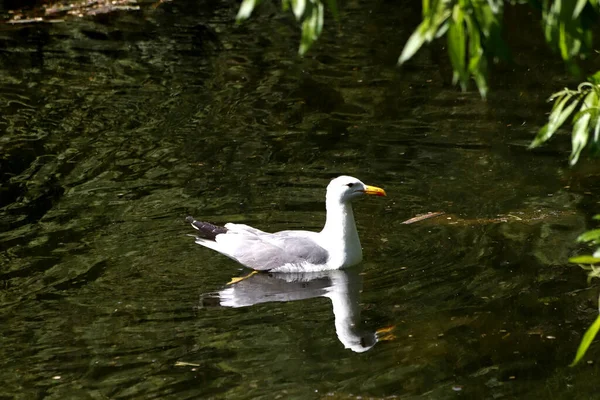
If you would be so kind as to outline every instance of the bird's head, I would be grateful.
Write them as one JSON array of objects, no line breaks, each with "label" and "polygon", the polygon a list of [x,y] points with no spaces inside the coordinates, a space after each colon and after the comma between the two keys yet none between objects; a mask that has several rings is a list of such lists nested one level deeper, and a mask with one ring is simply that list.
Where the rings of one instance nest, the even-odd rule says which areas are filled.
[{"label": "bird's head", "polygon": [[351,201],[366,194],[368,195],[387,196],[384,190],[377,187],[366,185],[358,179],[350,176],[339,176],[330,182],[327,188],[327,201],[334,201],[344,203]]}]

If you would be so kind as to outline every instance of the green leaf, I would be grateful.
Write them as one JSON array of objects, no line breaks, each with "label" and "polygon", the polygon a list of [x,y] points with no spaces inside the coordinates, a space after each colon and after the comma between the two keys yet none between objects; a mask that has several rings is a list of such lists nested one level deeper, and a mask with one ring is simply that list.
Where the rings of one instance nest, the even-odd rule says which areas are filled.
[{"label": "green leaf", "polygon": [[448,27],[447,21],[450,17],[451,13],[447,6],[448,2],[444,0],[423,0],[423,20],[412,33],[405,45],[398,60],[398,65],[401,65],[412,57],[422,46],[426,42],[431,42],[434,38],[438,37],[444,33]]},{"label": "green leaf", "polygon": [[551,126],[555,126],[559,120],[564,108],[568,101],[570,101],[573,96],[569,94],[567,94],[556,100],[550,115],[549,118],[549,123]]},{"label": "green leaf", "polygon": [[300,21],[306,9],[306,0],[290,0],[292,5],[292,10],[297,20]]},{"label": "green leaf", "polygon": [[594,216],[591,218],[595,220],[600,220],[600,214],[598,214]]},{"label": "green leaf", "polygon": [[480,32],[475,21],[468,15],[465,18],[468,31],[469,45],[469,64],[468,68],[469,72],[473,77],[475,81],[481,96],[484,100],[486,97],[488,88],[487,81],[487,62],[481,42],[482,40]]},{"label": "green leaf", "polygon": [[585,6],[588,0],[577,0],[577,3],[573,11],[572,18],[573,19],[577,19]]},{"label": "green leaf", "polygon": [[432,41],[435,37],[440,37],[440,29],[443,29],[445,22],[450,18],[451,14],[450,9],[446,8],[446,2],[441,1],[439,4],[434,14],[424,21],[427,21],[427,28],[424,34],[425,38],[428,43]]},{"label": "green leaf", "polygon": [[440,38],[445,35],[448,30],[450,25],[449,20],[449,18],[442,23],[434,37],[436,39]]},{"label": "green leaf", "polygon": [[316,36],[315,39],[316,39],[321,35],[323,26],[324,24],[324,6],[319,2],[317,6],[317,12],[318,10],[317,18],[316,33],[315,31]]},{"label": "green leaf", "polygon": [[[579,95],[577,98],[572,101],[570,105],[563,109],[564,105],[556,110],[552,112],[549,118],[549,123],[552,124],[551,127],[553,129],[553,133],[561,126],[572,113],[576,107],[579,103]],[[565,96],[564,100],[565,104],[573,98],[570,96]]]},{"label": "green leaf", "polygon": [[548,134],[549,128],[549,124],[545,124],[537,133],[535,138],[534,139],[530,144],[528,148],[531,149],[535,148],[546,142],[546,141],[550,139],[551,135]]},{"label": "green leaf", "polygon": [[600,229],[596,229],[588,231],[587,231],[580,235],[577,239],[578,242],[593,242],[600,241]]},{"label": "green leaf", "polygon": [[307,52],[314,42],[319,36],[321,32],[323,24],[323,20],[324,7],[322,3],[318,2],[315,4],[310,4],[308,12],[309,14],[304,20],[302,24],[302,29],[301,42],[299,50],[299,54],[302,56]]},{"label": "green leaf", "polygon": [[[578,97],[574,100],[572,94],[566,94],[556,100],[548,122],[544,127],[540,129],[529,147],[530,149],[538,146],[547,141],[565,121],[578,104]],[[566,109],[565,106],[570,100],[573,100]]]},{"label": "green leaf", "polygon": [[600,329],[600,314],[591,326],[587,330],[584,335],[576,353],[576,355],[573,361],[570,365],[572,367],[576,365],[583,357]]},{"label": "green leaf", "polygon": [[[587,109],[583,109],[575,114],[573,118],[573,122],[574,124],[580,120],[583,116],[588,115],[589,115],[592,120],[595,120],[598,110],[597,108],[585,108]],[[591,126],[590,124],[590,128],[591,130]]]},{"label": "green leaf", "polygon": [[429,13],[431,8],[430,4],[430,0],[423,0],[422,5],[422,9],[423,17],[426,17]]},{"label": "green leaf", "polygon": [[547,101],[549,102],[553,102],[555,103],[553,107],[553,109],[562,98],[567,95],[571,96],[577,93],[573,91],[572,91],[567,88],[563,90],[558,92],[553,93],[548,99]]},{"label": "green leaf", "polygon": [[423,21],[415,30],[411,35],[406,43],[400,56],[398,60],[398,65],[402,64],[412,57],[420,48],[424,44],[425,40],[425,33],[427,29],[426,21]]},{"label": "green leaf", "polygon": [[243,0],[238,11],[236,18],[236,22],[239,23],[249,18],[255,7],[259,4],[260,0]]},{"label": "green leaf", "polygon": [[448,33],[448,49],[449,55],[454,71],[454,80],[453,84],[455,84],[459,81],[463,91],[466,91],[468,76],[466,62],[466,39],[463,19],[464,21],[464,14],[457,3],[454,7]]},{"label": "green leaf", "polygon": [[600,137],[600,118],[596,109],[595,122],[594,127],[594,131],[593,142],[596,143],[599,141]]},{"label": "green leaf", "polygon": [[563,60],[567,60],[569,58],[570,52],[568,40],[569,39],[565,30],[565,26],[562,22],[559,25],[559,47],[561,55],[563,59]]},{"label": "green leaf", "polygon": [[581,255],[583,256],[578,256],[569,258],[569,262],[577,264],[593,264],[600,263],[600,258],[588,255]]},{"label": "green leaf", "polygon": [[479,68],[477,72],[473,72],[474,78],[479,91],[481,96],[485,101],[488,89],[487,80],[487,60],[483,57],[479,64]]},{"label": "green leaf", "polygon": [[[598,100],[595,91],[590,91],[586,96],[581,106],[580,111],[576,116],[572,132],[572,151],[570,157],[570,164],[573,165],[577,163],[581,152],[587,144],[589,136],[590,128],[589,124],[592,118],[592,113],[595,113]],[[587,112],[591,110],[591,113]]]},{"label": "green leaf", "polygon": [[585,55],[590,51],[592,43],[591,30],[584,25],[584,18],[582,11],[585,7],[586,1],[580,0],[570,0],[566,1],[556,0],[553,1],[545,0],[542,3],[545,39],[550,46],[559,53],[570,73],[576,76],[581,75],[581,70],[577,63],[577,56],[581,54]]}]

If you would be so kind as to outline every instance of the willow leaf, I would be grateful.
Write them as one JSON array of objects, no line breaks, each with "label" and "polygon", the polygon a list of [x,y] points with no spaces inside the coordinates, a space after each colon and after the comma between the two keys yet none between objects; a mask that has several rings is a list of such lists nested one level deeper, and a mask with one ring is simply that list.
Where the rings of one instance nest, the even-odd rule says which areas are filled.
[{"label": "willow leaf", "polygon": [[[306,9],[306,0],[291,0],[292,6],[292,10],[295,16],[298,21],[301,20],[302,16],[303,16]],[[304,26],[303,28],[303,33],[304,31]]]},{"label": "willow leaf", "polygon": [[319,2],[317,5],[317,16],[316,31],[316,35],[315,39],[316,39],[321,35],[323,26],[324,24],[324,8],[323,4]]},{"label": "willow leaf", "polygon": [[319,35],[322,27],[323,20],[322,16],[323,10],[323,6],[321,2],[309,8],[308,12],[309,14],[304,20],[302,24],[302,29],[301,42],[299,50],[299,54],[302,56],[307,52]]},{"label": "willow leaf", "polygon": [[597,85],[600,84],[600,71],[597,71],[597,72],[587,78],[589,82],[595,84],[596,91],[598,89]]},{"label": "willow leaf", "polygon": [[438,29],[437,33],[436,33],[434,38],[437,39],[438,39],[445,35],[449,28],[450,24],[448,19],[444,21]]},{"label": "willow leaf", "polygon": [[464,25],[463,21],[464,17],[463,11],[460,9],[459,5],[455,5],[448,33],[448,51],[454,72],[454,80],[453,84],[455,84],[459,81],[463,91],[466,91],[468,76],[466,62],[466,39]]},{"label": "willow leaf", "polygon": [[581,255],[583,256],[578,256],[569,258],[569,262],[577,264],[593,264],[600,263],[600,258],[594,256],[586,255]]},{"label": "willow leaf", "polygon": [[585,6],[588,0],[577,0],[576,6],[575,7],[573,11],[572,19],[577,19],[581,13]]},{"label": "willow leaf", "polygon": [[444,8],[446,7],[444,2],[440,2],[438,7],[436,13],[429,18],[428,19],[427,29],[424,33],[425,38],[428,43],[432,41],[435,38],[440,36],[439,33],[440,27],[443,27],[445,22],[449,19],[451,15],[451,10]]},{"label": "willow leaf", "polygon": [[576,365],[583,357],[597,334],[600,329],[600,314],[591,326],[586,331],[579,346],[574,361],[569,365],[572,367]]},{"label": "willow leaf", "polygon": [[590,131],[590,122],[594,113],[596,112],[596,108],[598,101],[595,91],[591,91],[586,95],[581,107],[581,111],[576,116],[572,133],[572,151],[570,157],[569,157],[571,165],[576,164],[582,151],[587,144]]},{"label": "willow leaf", "polygon": [[593,121],[594,119],[595,121],[598,111],[596,108],[586,108],[576,113],[573,118],[573,123],[575,123],[585,115],[589,115]]},{"label": "willow leaf", "polygon": [[478,70],[473,72],[474,78],[482,99],[486,99],[488,89],[487,78],[487,60],[483,57],[479,63],[479,67]]},{"label": "willow leaf", "polygon": [[[570,104],[559,113],[557,114],[556,118],[552,121],[553,125],[553,130],[552,134],[560,127],[573,112],[576,107],[579,103],[578,99],[574,99]],[[552,119],[552,115],[551,114],[550,119]]]},{"label": "willow leaf", "polygon": [[535,137],[529,145],[528,148],[531,149],[535,148],[541,145],[550,139],[551,135],[548,135],[548,123],[541,128],[537,132]]},{"label": "willow leaf", "polygon": [[[429,13],[431,9],[431,4],[430,0],[423,0],[422,5],[422,9],[423,17],[425,18]],[[436,1],[437,0],[434,0],[434,4]]]},{"label": "willow leaf", "polygon": [[240,23],[241,22],[249,18],[255,7],[259,4],[260,0],[243,0],[238,11],[236,18],[236,22]]},{"label": "willow leaf", "polygon": [[427,24],[424,20],[415,30],[411,35],[406,43],[400,56],[398,60],[398,64],[401,65],[413,56],[421,47],[425,41],[425,33],[427,29]]},{"label": "willow leaf", "polygon": [[577,239],[578,242],[595,242],[600,241],[600,229],[596,229],[588,231],[587,231],[581,234]]},{"label": "willow leaf", "polygon": [[475,81],[481,96],[484,100],[486,97],[488,88],[487,81],[487,60],[484,55],[482,43],[481,33],[477,27],[476,23],[471,16],[466,15],[465,20],[468,32],[469,44],[469,64],[468,68],[469,72],[473,77]]},{"label": "willow leaf", "polygon": [[578,102],[574,100],[565,110],[564,108],[567,102],[571,100],[573,96],[569,94],[566,94],[556,100],[551,113],[547,124],[539,130],[529,147],[529,148],[533,148],[537,147],[551,138],[551,137],[573,111]]},{"label": "willow leaf", "polygon": [[572,96],[567,94],[557,101],[555,103],[548,119],[548,122],[551,128],[554,130],[558,128],[557,123],[560,119],[560,115],[561,115],[566,104],[571,100]]}]

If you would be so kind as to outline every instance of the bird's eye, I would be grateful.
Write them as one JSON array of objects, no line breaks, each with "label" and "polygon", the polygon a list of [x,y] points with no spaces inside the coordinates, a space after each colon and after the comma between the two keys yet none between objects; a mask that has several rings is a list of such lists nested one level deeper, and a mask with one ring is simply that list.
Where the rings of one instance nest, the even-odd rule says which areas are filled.
[{"label": "bird's eye", "polygon": [[354,183],[348,183],[347,186],[349,187],[353,187],[354,185]]}]

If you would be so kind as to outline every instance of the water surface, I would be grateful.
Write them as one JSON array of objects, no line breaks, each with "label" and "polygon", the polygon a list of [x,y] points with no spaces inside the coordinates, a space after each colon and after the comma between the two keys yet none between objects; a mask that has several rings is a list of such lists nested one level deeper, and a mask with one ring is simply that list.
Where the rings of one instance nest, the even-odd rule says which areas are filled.
[{"label": "water surface", "polygon": [[[515,63],[494,69],[490,99],[483,103],[475,91],[461,95],[452,85],[444,48],[438,43],[422,51],[402,70],[393,64],[421,14],[406,1],[345,4],[339,26],[329,20],[323,37],[304,60],[297,57],[298,32],[294,20],[266,4],[246,25],[234,25],[237,1],[196,2],[180,0],[82,18],[65,17],[63,22],[0,25],[0,172],[0,397],[21,399],[280,398],[426,397],[431,398],[589,398],[596,393],[597,366],[593,363],[567,369],[584,330],[595,317],[597,293],[580,269],[566,262],[578,249],[573,241],[597,211],[597,167],[585,162],[574,170],[567,169],[568,139],[565,135],[536,153],[525,148],[545,119],[547,94],[566,83],[562,65],[538,46],[515,39]],[[248,272],[226,258],[194,244],[183,218],[188,214],[217,223],[242,222],[267,230],[320,229],[324,221],[324,189],[331,178],[345,173],[386,189],[388,198],[366,199],[354,205],[366,261],[351,274],[350,299],[362,333],[393,326],[393,333],[359,353],[341,341],[330,292],[340,283],[331,277],[301,278],[279,290],[282,297],[234,308],[217,306],[216,294],[235,276]],[[429,211],[445,211],[441,217],[404,226],[403,221]],[[585,360],[595,360],[599,350],[593,345]]]}]

